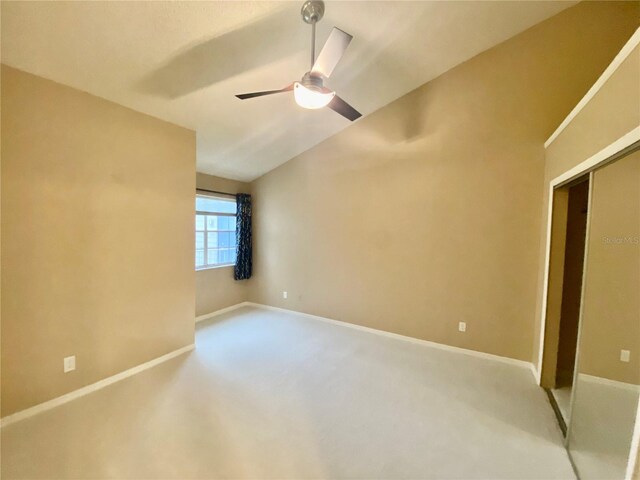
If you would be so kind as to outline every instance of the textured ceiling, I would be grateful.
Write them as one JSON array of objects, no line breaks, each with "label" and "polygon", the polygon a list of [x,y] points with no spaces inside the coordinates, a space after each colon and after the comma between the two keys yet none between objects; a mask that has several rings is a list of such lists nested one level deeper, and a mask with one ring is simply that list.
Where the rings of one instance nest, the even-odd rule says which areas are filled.
[{"label": "textured ceiling", "polygon": [[[254,179],[349,126],[350,122],[329,109],[310,111],[297,107],[291,95],[284,94],[244,101],[234,98],[237,93],[280,88],[301,77],[309,68],[310,27],[302,22],[299,11],[302,2],[88,2],[2,2],[2,63],[54,80],[197,131],[197,171],[242,180]],[[381,107],[458,64],[576,3],[547,1],[511,2],[469,1],[375,2],[327,1],[325,18],[318,25],[318,50],[334,25],[352,34],[355,38],[327,84],[365,115]]]}]

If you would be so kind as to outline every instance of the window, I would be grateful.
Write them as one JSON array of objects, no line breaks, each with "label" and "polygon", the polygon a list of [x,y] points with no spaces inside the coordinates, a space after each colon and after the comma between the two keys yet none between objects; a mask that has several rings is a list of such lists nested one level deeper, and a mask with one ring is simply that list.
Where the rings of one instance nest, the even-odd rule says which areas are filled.
[{"label": "window", "polygon": [[234,265],[236,260],[236,204],[235,199],[226,199],[197,195],[196,202],[195,234],[196,238],[195,255],[195,269],[203,269],[226,265]]}]

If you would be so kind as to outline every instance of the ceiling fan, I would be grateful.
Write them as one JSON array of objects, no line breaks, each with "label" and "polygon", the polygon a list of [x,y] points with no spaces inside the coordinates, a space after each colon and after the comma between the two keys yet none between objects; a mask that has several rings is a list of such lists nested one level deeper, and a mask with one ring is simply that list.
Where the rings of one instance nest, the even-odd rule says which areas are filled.
[{"label": "ceiling fan", "polygon": [[301,14],[304,21],[312,26],[311,59],[311,70],[305,73],[299,82],[294,82],[282,89],[240,94],[235,96],[241,100],[268,95],[293,91],[296,103],[303,108],[316,109],[327,106],[351,121],[355,120],[362,116],[359,112],[336,94],[336,92],[324,86],[323,80],[329,77],[340,60],[353,37],[340,29],[334,27],[329,36],[319,55],[315,58],[315,45],[316,23],[320,21],[324,14],[324,2],[320,0],[308,0],[302,5]]}]

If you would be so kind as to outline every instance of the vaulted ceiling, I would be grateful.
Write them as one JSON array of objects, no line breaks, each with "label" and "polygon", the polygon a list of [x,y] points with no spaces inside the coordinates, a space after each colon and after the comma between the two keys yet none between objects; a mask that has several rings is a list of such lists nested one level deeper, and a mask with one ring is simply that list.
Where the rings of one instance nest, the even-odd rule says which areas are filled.
[{"label": "vaulted ceiling", "polygon": [[[349,126],[350,122],[329,109],[303,110],[295,104],[292,96],[286,94],[241,101],[233,96],[237,93],[281,88],[302,76],[309,68],[311,28],[300,17],[301,2],[191,2],[187,1],[121,2],[2,2],[2,62],[197,131],[197,171],[247,181],[263,174]],[[423,84],[456,65],[572,5],[577,2],[541,1],[516,2],[476,1],[327,1],[325,18],[318,24],[318,51],[334,25],[355,37],[327,84],[365,115]]]}]

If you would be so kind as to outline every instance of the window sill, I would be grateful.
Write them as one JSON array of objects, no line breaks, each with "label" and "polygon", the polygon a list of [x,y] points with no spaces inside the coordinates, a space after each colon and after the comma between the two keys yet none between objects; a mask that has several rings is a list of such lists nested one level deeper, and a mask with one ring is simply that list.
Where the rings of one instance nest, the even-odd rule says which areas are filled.
[{"label": "window sill", "polygon": [[196,272],[201,271],[215,269],[230,267],[234,267],[236,263],[231,263],[227,264],[224,264],[209,266],[195,268]]}]

